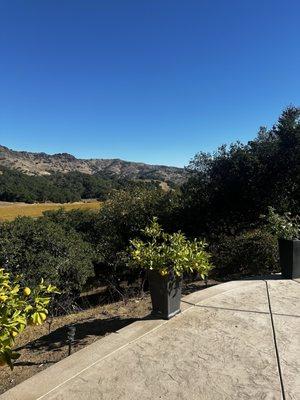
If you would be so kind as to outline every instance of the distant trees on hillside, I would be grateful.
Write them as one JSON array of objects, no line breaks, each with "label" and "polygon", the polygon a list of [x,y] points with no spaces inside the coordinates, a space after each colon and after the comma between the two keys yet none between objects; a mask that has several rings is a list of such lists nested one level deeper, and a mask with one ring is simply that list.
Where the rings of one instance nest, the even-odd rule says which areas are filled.
[{"label": "distant trees on hillside", "polygon": [[29,203],[50,201],[61,203],[79,201],[82,199],[95,198],[102,200],[106,199],[110,192],[114,190],[135,187],[153,187],[157,185],[155,182],[129,181],[125,179],[119,179],[112,177],[106,177],[100,174],[93,175],[89,175],[78,172],[62,173],[58,173],[47,176],[39,176],[27,175],[19,171],[9,169],[4,167],[0,167],[0,201],[20,201]]}]

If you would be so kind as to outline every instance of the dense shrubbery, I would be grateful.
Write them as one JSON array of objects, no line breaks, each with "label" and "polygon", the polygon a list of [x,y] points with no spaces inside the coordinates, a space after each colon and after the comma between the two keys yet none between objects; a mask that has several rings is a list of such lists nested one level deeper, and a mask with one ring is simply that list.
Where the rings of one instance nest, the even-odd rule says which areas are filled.
[{"label": "dense shrubbery", "polygon": [[81,236],[73,230],[67,231],[61,226],[43,218],[36,220],[27,217],[23,217],[9,223],[8,222],[0,224],[0,264],[15,275],[22,274],[24,284],[31,285],[35,285],[39,283],[42,278],[58,287],[62,294],[60,301],[71,300],[78,296],[88,279],[94,275],[93,265],[92,261],[94,256],[93,249],[91,245],[83,240]]},{"label": "dense shrubbery", "polygon": [[245,145],[238,143],[232,145],[228,148],[223,145],[216,154],[209,154],[199,153],[190,164],[191,179],[183,186],[182,200],[183,204],[181,222],[183,229],[188,233],[209,235],[222,233],[231,234],[261,225],[260,215],[266,212],[268,206],[273,206],[280,212],[290,211],[298,214],[300,206],[300,121],[299,123],[300,109],[291,107],[284,111],[277,124],[271,130],[261,129],[256,139]]},{"label": "dense shrubbery", "polygon": [[109,280],[117,285],[120,280],[125,279],[134,279],[135,275],[127,269],[125,260],[127,247],[130,239],[140,235],[140,232],[154,216],[158,216],[163,225],[171,230],[174,228],[173,222],[173,212],[178,206],[178,195],[174,192],[166,193],[159,189],[135,189],[128,191],[121,190],[112,194],[111,198],[105,202],[98,213],[86,211],[78,211],[66,212],[62,210],[58,211],[53,211],[45,213],[45,218],[61,225],[65,229],[69,231],[75,230],[87,241],[92,245],[95,253],[95,260],[94,264],[96,276],[105,281]]},{"label": "dense shrubbery", "polygon": [[267,274],[279,271],[278,258],[277,239],[269,233],[262,230],[254,230],[234,236],[222,236],[218,238],[218,241],[213,243],[211,247],[212,256],[212,261],[215,266],[214,274],[222,278],[227,277]]},{"label": "dense shrubbery", "polygon": [[298,215],[291,216],[291,212],[287,212],[282,215],[278,215],[272,207],[269,207],[267,215],[263,216],[267,223],[266,227],[268,231],[269,231],[278,238],[290,240],[300,239],[300,216]]}]

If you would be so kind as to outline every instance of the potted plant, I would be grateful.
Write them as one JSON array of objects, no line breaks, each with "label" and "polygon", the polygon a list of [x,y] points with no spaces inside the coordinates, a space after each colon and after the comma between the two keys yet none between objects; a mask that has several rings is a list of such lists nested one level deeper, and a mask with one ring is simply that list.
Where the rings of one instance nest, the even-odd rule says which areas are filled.
[{"label": "potted plant", "polygon": [[267,216],[268,227],[271,232],[277,236],[279,247],[279,255],[282,278],[289,279],[300,278],[300,220],[299,216],[292,217],[291,213],[287,212],[282,215],[277,214],[273,208],[269,206],[269,212]]},{"label": "potted plant", "polygon": [[149,226],[146,227],[142,232],[146,240],[137,239],[131,240],[131,245],[129,253],[130,257],[129,266],[147,269],[153,310],[153,314],[168,320],[180,312],[180,307],[183,273],[186,272],[198,272],[203,280],[206,276],[212,267],[210,263],[210,255],[206,250],[207,245],[204,241],[196,240],[190,241],[180,232],[170,234],[163,231],[156,218],[154,218]]}]

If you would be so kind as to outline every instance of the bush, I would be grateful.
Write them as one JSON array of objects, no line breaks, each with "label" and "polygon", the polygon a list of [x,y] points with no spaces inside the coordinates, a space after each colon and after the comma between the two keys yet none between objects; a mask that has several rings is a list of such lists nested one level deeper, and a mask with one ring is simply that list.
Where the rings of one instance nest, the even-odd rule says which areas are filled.
[{"label": "bush", "polygon": [[268,214],[266,216],[262,216],[267,220],[267,224],[266,228],[273,234],[277,237],[289,240],[299,239],[300,235],[300,217],[297,215],[292,217],[290,212],[286,212],[282,215],[277,214],[273,208],[269,206],[268,210]]},{"label": "bush", "polygon": [[67,231],[61,226],[43,218],[36,220],[26,217],[21,217],[12,222],[5,222],[0,225],[0,264],[14,275],[23,274],[23,281],[31,285],[37,285],[43,277],[44,278],[59,288],[62,293],[60,297],[60,301],[75,297],[79,295],[89,277],[93,276],[93,249],[88,243],[84,242],[80,235],[74,231]]},{"label": "bush", "polygon": [[212,267],[210,260],[210,255],[206,250],[207,244],[203,241],[194,240],[190,241],[185,237],[183,233],[179,232],[171,234],[165,233],[157,222],[157,218],[153,218],[152,223],[141,232],[145,235],[146,240],[137,239],[131,240],[130,256],[129,263],[132,267],[148,270],[156,270],[163,276],[167,275],[172,272],[181,277],[185,272],[188,273],[197,272],[203,280],[208,274]]},{"label": "bush", "polygon": [[26,327],[28,323],[38,325],[42,324],[46,319],[48,312],[47,308],[51,299],[51,294],[58,292],[53,285],[45,285],[42,280],[39,285],[30,289],[29,287],[21,287],[18,278],[13,279],[10,274],[3,269],[0,269],[0,365],[8,364],[13,370],[13,361],[21,355],[13,351],[13,347],[15,339]]},{"label": "bush", "polygon": [[98,259],[98,263],[96,267],[96,272],[100,275],[105,276],[117,281],[126,279],[132,281],[136,278],[136,274],[126,268],[126,251],[129,245],[129,240],[141,236],[141,229],[145,228],[152,218],[157,215],[164,228],[166,227],[170,228],[172,224],[172,213],[177,204],[177,199],[176,194],[170,193],[166,193],[159,189],[150,190],[146,189],[136,189],[131,191],[120,191],[114,194],[111,199],[104,203],[97,216],[94,227],[94,243]]},{"label": "bush", "polygon": [[168,230],[173,232],[176,228],[177,219],[172,216],[178,205],[178,196],[175,190],[167,193],[159,188],[132,187],[128,190],[120,190],[111,194],[111,198],[101,205],[99,212],[94,212],[87,210],[75,210],[68,212],[62,209],[57,211],[46,211],[42,219],[55,224],[65,231],[67,235],[75,231],[81,236],[81,240],[89,243],[93,250],[95,256],[93,260],[97,284],[111,284],[120,290],[119,283],[125,280],[129,283],[134,282],[141,273],[127,268],[127,250],[130,239],[141,236],[141,231],[151,220],[156,214],[159,218],[159,222]]},{"label": "bush", "polygon": [[246,232],[236,236],[223,236],[211,247],[212,257],[212,262],[214,263],[215,267],[214,273],[220,277],[229,277],[233,275],[237,275],[239,276],[267,274],[279,271],[277,241],[275,237],[265,231],[259,230]]},{"label": "bush", "polygon": [[95,225],[97,218],[97,213],[93,210],[82,209],[77,209],[66,211],[63,207],[58,210],[51,210],[43,212],[43,219],[47,220],[59,225],[68,232],[70,231],[72,232],[76,231],[77,233],[81,235],[82,239],[87,242],[94,243],[96,234],[95,229]]}]

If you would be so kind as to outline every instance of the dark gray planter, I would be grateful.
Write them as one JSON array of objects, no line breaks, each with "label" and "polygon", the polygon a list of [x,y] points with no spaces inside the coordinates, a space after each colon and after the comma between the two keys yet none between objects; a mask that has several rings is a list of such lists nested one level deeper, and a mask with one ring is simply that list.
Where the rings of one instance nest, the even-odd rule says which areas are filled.
[{"label": "dark gray planter", "polygon": [[279,247],[280,265],[281,269],[282,277],[286,279],[300,278],[300,240],[293,240],[279,239]]},{"label": "dark gray planter", "polygon": [[149,284],[153,310],[152,313],[155,316],[165,319],[169,319],[176,315],[176,314],[180,313],[180,307],[182,288],[182,277],[178,277],[172,272],[165,276],[161,276],[158,271],[150,270],[148,273]]}]

